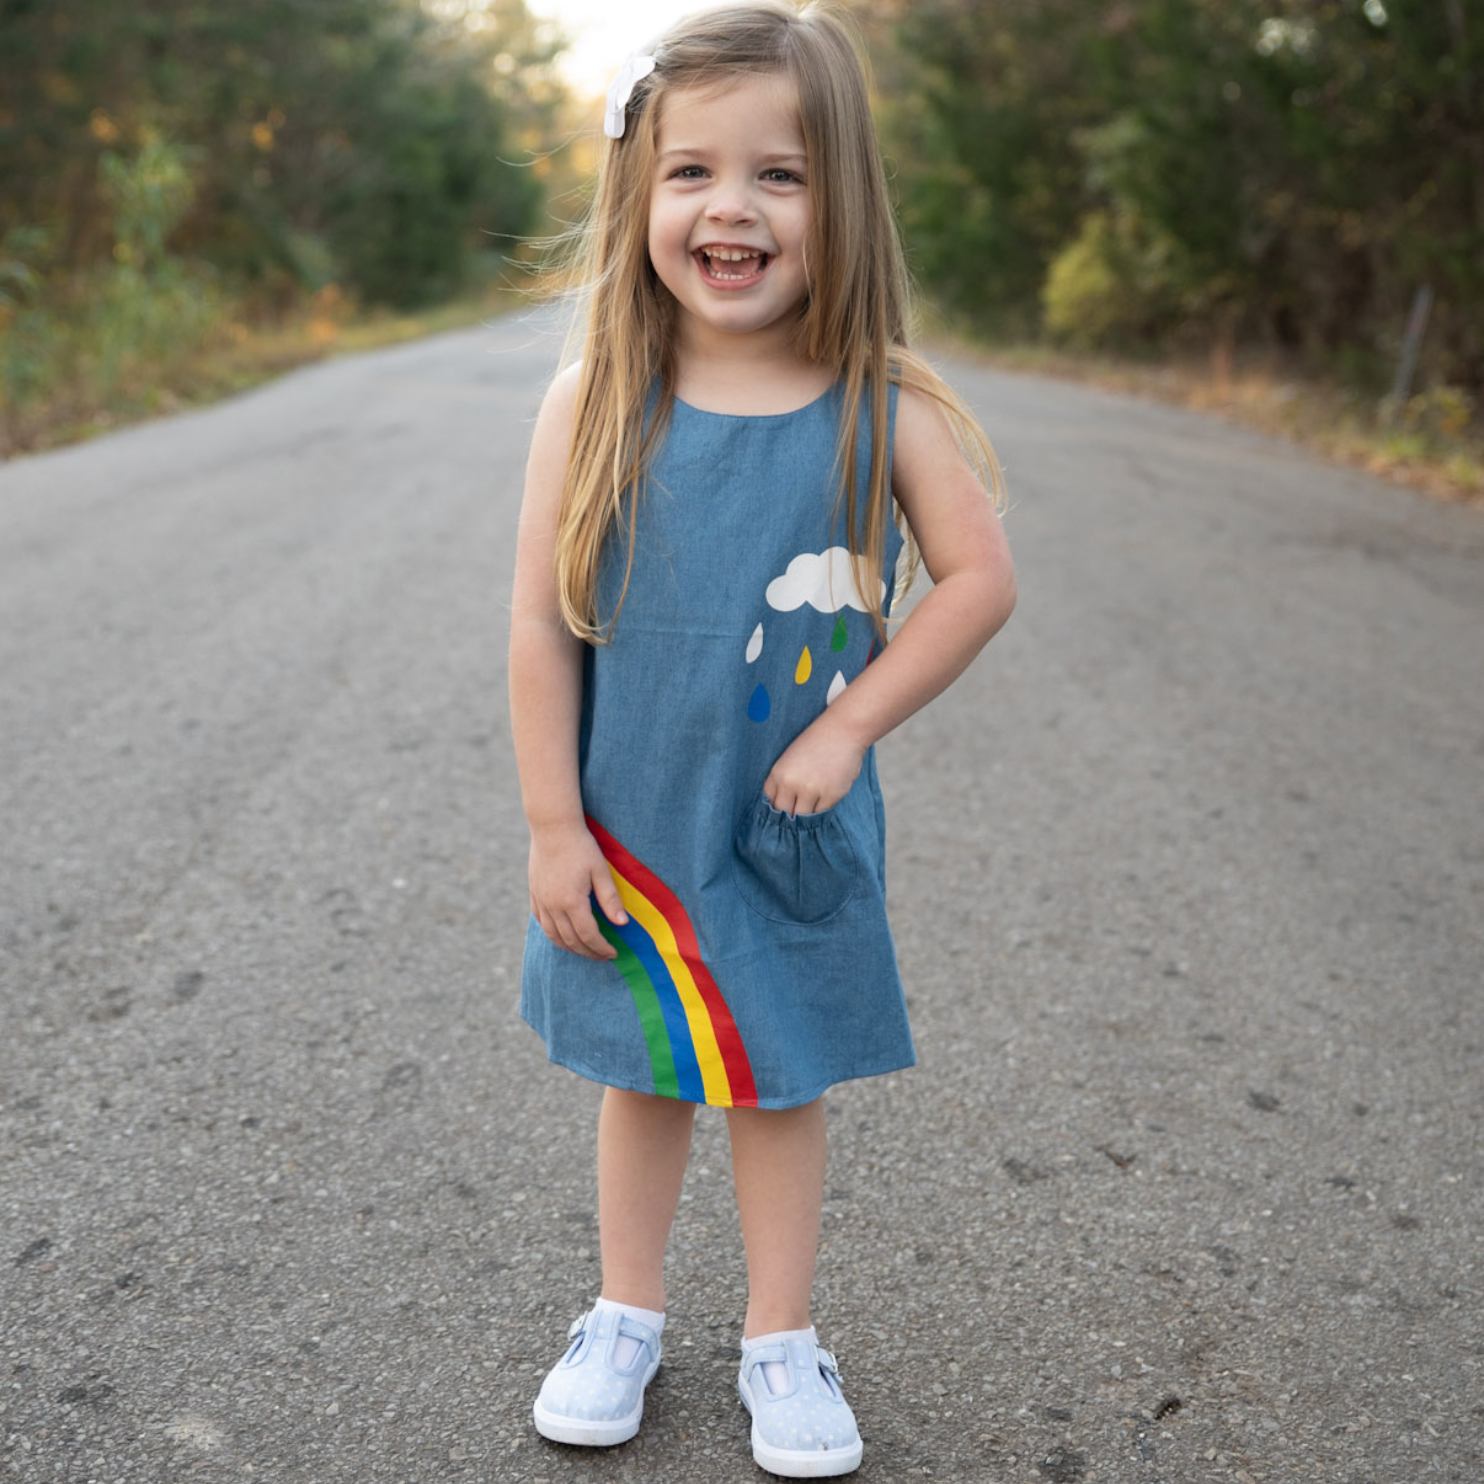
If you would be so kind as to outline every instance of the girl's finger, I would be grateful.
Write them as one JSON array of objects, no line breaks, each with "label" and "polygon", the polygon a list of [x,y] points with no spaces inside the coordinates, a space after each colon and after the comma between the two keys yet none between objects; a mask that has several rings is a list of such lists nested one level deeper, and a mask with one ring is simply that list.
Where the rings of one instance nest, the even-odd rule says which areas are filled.
[{"label": "girl's finger", "polygon": [[620,894],[610,872],[605,869],[601,875],[595,875],[592,882],[593,892],[603,912],[610,922],[620,926],[626,923],[628,919]]},{"label": "girl's finger", "polygon": [[541,904],[533,896],[533,911],[544,934],[557,947],[565,947],[564,938],[558,915]]},{"label": "girl's finger", "polygon": [[580,956],[598,959],[606,959],[616,956],[612,948],[603,937],[590,910],[585,906],[562,917],[563,947]]},{"label": "girl's finger", "polygon": [[583,946],[582,950],[587,956],[599,959],[608,959],[616,956],[615,950],[603,935],[590,908],[586,905],[578,912],[573,914],[572,923]]},{"label": "girl's finger", "polygon": [[567,951],[577,953],[584,953],[580,940],[571,924],[570,918],[564,913],[557,913],[554,918],[555,932],[551,936],[556,945]]},{"label": "girl's finger", "polygon": [[560,929],[554,916],[548,911],[538,908],[537,913],[537,919],[543,932],[551,942],[557,946],[564,946]]}]

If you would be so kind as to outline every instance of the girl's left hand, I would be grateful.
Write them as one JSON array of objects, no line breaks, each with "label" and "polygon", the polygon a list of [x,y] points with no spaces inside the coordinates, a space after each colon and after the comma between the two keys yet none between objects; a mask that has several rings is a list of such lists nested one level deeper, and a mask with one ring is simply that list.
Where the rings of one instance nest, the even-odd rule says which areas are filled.
[{"label": "girl's left hand", "polygon": [[763,791],[773,808],[791,815],[819,813],[831,808],[845,796],[858,776],[866,749],[853,741],[830,734],[817,723],[803,731],[777,760],[764,783]]}]

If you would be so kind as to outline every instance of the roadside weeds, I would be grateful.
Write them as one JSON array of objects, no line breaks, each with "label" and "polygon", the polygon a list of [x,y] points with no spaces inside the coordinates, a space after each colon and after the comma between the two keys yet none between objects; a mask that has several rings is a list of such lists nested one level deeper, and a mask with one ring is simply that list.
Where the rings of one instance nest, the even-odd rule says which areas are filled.
[{"label": "roadside weeds", "polygon": [[1233,368],[1199,358],[1169,359],[1149,364],[1102,355],[1076,355],[1033,344],[996,346],[933,333],[929,339],[934,348],[1002,370],[1072,381],[1208,413],[1307,448],[1327,458],[1405,484],[1437,499],[1484,508],[1484,422],[1463,390],[1452,387],[1431,387],[1392,409],[1361,392],[1287,374],[1274,364],[1257,360]]}]

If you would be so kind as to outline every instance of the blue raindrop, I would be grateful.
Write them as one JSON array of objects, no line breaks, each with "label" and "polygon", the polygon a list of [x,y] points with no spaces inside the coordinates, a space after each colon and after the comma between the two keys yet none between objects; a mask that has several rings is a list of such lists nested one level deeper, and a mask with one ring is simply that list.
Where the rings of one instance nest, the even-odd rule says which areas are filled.
[{"label": "blue raindrop", "polygon": [[769,717],[771,709],[770,697],[764,684],[759,683],[754,690],[747,707],[747,716],[755,722],[763,722]]}]

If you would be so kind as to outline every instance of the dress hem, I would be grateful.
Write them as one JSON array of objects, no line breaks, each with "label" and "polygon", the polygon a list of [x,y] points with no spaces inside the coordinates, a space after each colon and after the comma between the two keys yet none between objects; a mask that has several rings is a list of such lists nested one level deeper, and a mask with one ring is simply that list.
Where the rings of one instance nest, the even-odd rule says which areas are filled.
[{"label": "dress hem", "polygon": [[[760,1097],[755,1104],[745,1104],[765,1110],[780,1110],[803,1106],[815,1101],[831,1088],[846,1082],[910,1069],[916,1065],[915,1052],[905,1060],[891,1058],[879,1065],[847,1073],[827,1080],[808,1091],[772,1097]],[[575,1058],[558,1056],[551,1051],[540,1031],[523,1013],[521,1018],[542,1040],[550,1064],[561,1066],[598,1085],[663,1098],[668,1101],[686,1102],[698,1107],[719,1107],[723,1109],[738,1105],[714,1103],[656,1093],[652,1084],[645,1086],[598,1073]]]}]

